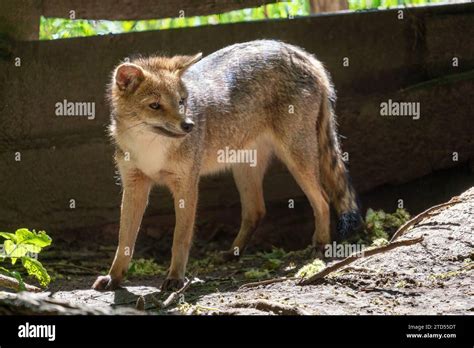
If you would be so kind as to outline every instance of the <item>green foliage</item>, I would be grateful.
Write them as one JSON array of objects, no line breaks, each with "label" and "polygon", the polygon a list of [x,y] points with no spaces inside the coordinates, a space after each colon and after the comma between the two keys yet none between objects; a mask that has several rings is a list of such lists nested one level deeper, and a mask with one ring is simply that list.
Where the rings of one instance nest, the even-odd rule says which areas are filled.
[{"label": "green foliage", "polygon": [[[5,261],[6,257],[10,259],[12,265],[15,265],[19,258],[23,267],[29,275],[35,277],[39,282],[41,286],[45,287],[50,283],[51,279],[47,271],[41,263],[33,256],[39,254],[43,249],[51,244],[52,240],[44,231],[37,232],[33,230],[33,232],[25,228],[20,228],[14,233],[4,232],[0,232],[0,237],[3,237],[5,240],[2,246],[3,248],[3,252],[1,256],[1,261]],[[25,289],[23,280],[19,272],[10,270],[4,267],[0,267],[0,272],[10,276],[14,277],[19,281],[21,290]]]},{"label": "green foliage", "polygon": [[[238,10],[225,13],[205,16],[170,18],[150,20],[126,21],[84,20],[80,19],[76,20],[63,19],[59,18],[41,18],[40,27],[40,39],[45,40],[111,34],[156,30],[172,29],[205,25],[211,25],[272,19],[290,18],[300,16],[306,16],[310,15],[310,6],[308,0],[290,0],[292,1],[279,2],[258,7]],[[350,10],[361,10],[393,7],[403,5],[421,5],[434,2],[439,2],[443,0],[349,0],[349,6]]]},{"label": "green foliage", "polygon": [[347,243],[350,244],[360,244],[370,246],[380,246],[385,244],[383,243],[388,243],[388,241],[398,228],[410,219],[410,214],[404,209],[398,208],[395,212],[390,214],[380,210],[376,211],[370,208],[366,211],[365,226],[363,230],[357,234],[344,241],[343,244]]},{"label": "green foliage", "polygon": [[[391,235],[403,224],[410,219],[409,213],[403,209],[397,209],[394,213],[390,214],[386,213],[382,210],[375,211],[370,208],[367,211],[365,221],[365,228],[356,235],[342,242],[342,244],[354,244],[365,245],[371,248],[383,246],[388,244]],[[313,261],[305,265],[296,272],[296,277],[310,277],[320,271],[325,267],[325,263],[319,259],[314,259]]]},{"label": "green foliage", "polygon": [[319,272],[325,268],[325,264],[322,260],[318,259],[314,259],[311,263],[307,264],[302,267],[296,272],[295,276],[298,277],[302,278],[303,277],[307,278]]},{"label": "green foliage", "polygon": [[264,263],[263,267],[266,269],[271,270],[275,270],[279,269],[283,262],[283,260],[277,259],[269,259]]},{"label": "green foliage", "polygon": [[164,275],[166,272],[165,268],[157,264],[151,259],[147,259],[141,258],[142,259],[132,260],[128,271],[128,275],[133,276],[145,276]]},{"label": "green foliage", "polygon": [[279,269],[287,255],[287,253],[282,249],[273,247],[271,252],[259,253],[256,255],[264,261],[263,266],[264,269],[272,271],[273,270]]},{"label": "green foliage", "polygon": [[374,240],[373,240],[371,245],[369,246],[372,247],[379,247],[384,246],[389,244],[389,243],[388,239],[384,238],[379,238]]},{"label": "green foliage", "polygon": [[252,268],[250,269],[244,273],[245,278],[248,279],[260,279],[269,278],[270,276],[270,274],[268,270],[266,269],[261,270],[256,268]]},{"label": "green foliage", "polygon": [[366,214],[366,227],[368,235],[370,236],[372,241],[379,238],[389,239],[389,235],[390,236],[404,223],[409,220],[410,216],[408,212],[404,209],[399,208],[392,214],[388,214],[381,210],[375,211],[369,208]]},{"label": "green foliage", "polygon": [[45,287],[50,283],[51,279],[48,273],[42,264],[36,259],[28,257],[23,257],[21,258],[23,266],[26,270],[27,270],[28,274],[33,276],[37,278],[41,285]]}]

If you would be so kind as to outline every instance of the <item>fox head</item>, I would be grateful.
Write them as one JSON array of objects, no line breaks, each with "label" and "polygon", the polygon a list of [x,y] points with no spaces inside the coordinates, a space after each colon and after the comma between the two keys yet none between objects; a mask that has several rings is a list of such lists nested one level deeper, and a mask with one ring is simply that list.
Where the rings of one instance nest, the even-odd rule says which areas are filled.
[{"label": "fox head", "polygon": [[114,121],[128,125],[139,125],[150,131],[171,137],[182,137],[192,131],[194,124],[191,116],[187,114],[186,104],[188,95],[186,88],[181,78],[183,73],[193,64],[201,59],[202,53],[191,56],[157,57],[141,58],[120,65],[114,70],[112,82],[110,86],[110,98],[113,110]]}]

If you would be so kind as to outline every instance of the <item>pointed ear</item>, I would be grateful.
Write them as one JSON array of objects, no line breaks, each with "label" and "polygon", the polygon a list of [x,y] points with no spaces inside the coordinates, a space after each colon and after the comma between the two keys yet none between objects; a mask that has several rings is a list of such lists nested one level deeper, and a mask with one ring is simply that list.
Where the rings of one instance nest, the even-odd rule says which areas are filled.
[{"label": "pointed ear", "polygon": [[127,91],[134,92],[139,85],[144,79],[144,73],[142,69],[138,66],[134,64],[128,63],[124,63],[119,66],[116,70],[114,78],[116,84],[118,88],[122,91]]},{"label": "pointed ear", "polygon": [[172,58],[174,65],[174,70],[176,70],[179,74],[180,75],[186,71],[189,67],[199,61],[202,57],[202,53],[198,53],[198,54],[191,56],[176,56]]}]

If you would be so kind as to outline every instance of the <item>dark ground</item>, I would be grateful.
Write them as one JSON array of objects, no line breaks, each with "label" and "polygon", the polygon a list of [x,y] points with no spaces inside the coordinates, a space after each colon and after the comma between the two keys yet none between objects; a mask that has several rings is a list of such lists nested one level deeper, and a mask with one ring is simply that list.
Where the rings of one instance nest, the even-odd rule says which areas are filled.
[{"label": "dark ground", "polygon": [[[171,238],[174,221],[174,216],[146,217],[139,237],[134,260],[145,259],[154,261],[153,269],[137,269],[130,273],[122,288],[114,292],[99,292],[89,289],[97,275],[106,273],[114,256],[117,225],[107,225],[99,229],[63,234],[61,238],[55,238],[52,246],[40,254],[40,259],[54,278],[47,291],[52,292],[52,301],[63,300],[86,309],[91,313],[139,313],[134,310],[139,296],[144,296],[144,307],[149,314],[280,314],[285,310],[311,314],[470,314],[474,313],[472,266],[474,239],[474,188],[463,194],[463,201],[424,220],[400,239],[424,236],[422,244],[401,247],[386,253],[358,260],[349,267],[333,274],[320,285],[301,286],[290,280],[280,283],[239,290],[242,284],[270,278],[294,275],[299,268],[312,262],[311,251],[305,248],[310,242],[313,227],[311,210],[306,200],[297,200],[298,211],[289,215],[286,205],[270,207],[267,219],[257,233],[246,254],[238,261],[222,264],[216,261],[217,252],[228,248],[238,228],[240,207],[224,207],[219,211],[198,215],[196,235],[188,267],[188,277],[200,279],[189,287],[182,298],[165,309],[157,309],[154,299],[163,300],[170,294],[160,292],[159,287],[164,279],[170,259]],[[457,171],[446,171],[402,186],[381,188],[378,195],[372,194],[361,197],[372,206],[392,211],[398,196],[404,197],[408,208],[413,215],[435,204],[449,200],[449,192],[459,192],[472,182],[472,175],[468,167]],[[431,201],[430,205],[420,203],[423,199]],[[329,266],[338,260],[326,260]],[[269,302],[279,308],[264,306]],[[437,187],[436,192],[429,187]]]},{"label": "dark ground", "polygon": [[[112,292],[98,292],[89,289],[96,275],[79,266],[105,271],[104,265],[109,265],[113,252],[113,248],[102,248],[74,253],[65,252],[60,258],[68,254],[68,265],[63,266],[67,273],[66,278],[55,280],[49,290],[54,292],[53,298],[96,307],[134,308],[139,295],[144,296],[146,309],[151,313],[172,314],[278,314],[284,307],[310,314],[472,314],[474,310],[474,284],[472,273],[474,255],[473,251],[474,209],[474,188],[462,195],[462,202],[435,213],[404,234],[401,240],[423,236],[424,240],[421,244],[401,247],[385,253],[358,260],[349,267],[331,275],[320,285],[299,286],[292,280],[270,285],[238,290],[240,285],[253,281],[252,269],[267,270],[267,274],[256,275],[263,278],[293,275],[297,269],[311,261],[310,253],[305,251],[285,253],[275,249],[271,252],[249,254],[239,261],[221,265],[213,261],[212,247],[219,245],[216,241],[206,243],[199,239],[193,249],[188,275],[199,278],[199,282],[190,286],[181,301],[163,310],[158,310],[150,297],[164,300],[168,294],[160,294],[159,286],[164,277],[164,267],[162,274],[142,277],[132,276],[123,284],[125,288]],[[241,308],[249,306],[255,307],[262,300],[277,307]],[[277,268],[271,263],[274,259],[280,260]],[[141,254],[152,255],[152,249]],[[43,260],[47,264],[53,264],[51,260]]]}]

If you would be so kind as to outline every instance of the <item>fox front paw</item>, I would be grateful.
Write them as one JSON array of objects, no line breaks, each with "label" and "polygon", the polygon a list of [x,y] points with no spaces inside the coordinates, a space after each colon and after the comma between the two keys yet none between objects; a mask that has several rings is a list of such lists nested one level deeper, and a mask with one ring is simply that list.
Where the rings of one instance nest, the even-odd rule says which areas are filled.
[{"label": "fox front paw", "polygon": [[177,290],[181,289],[184,285],[184,279],[180,279],[166,278],[162,284],[161,289],[162,291],[173,290]]},{"label": "fox front paw", "polygon": [[93,289],[100,291],[109,291],[114,290],[118,287],[120,282],[117,280],[111,279],[113,278],[109,275],[105,275],[107,276],[100,276],[97,278],[92,286]]}]

